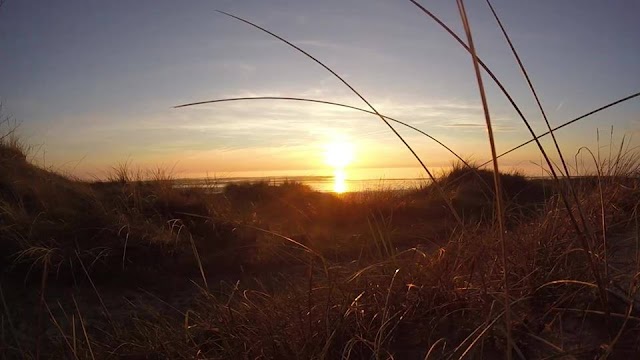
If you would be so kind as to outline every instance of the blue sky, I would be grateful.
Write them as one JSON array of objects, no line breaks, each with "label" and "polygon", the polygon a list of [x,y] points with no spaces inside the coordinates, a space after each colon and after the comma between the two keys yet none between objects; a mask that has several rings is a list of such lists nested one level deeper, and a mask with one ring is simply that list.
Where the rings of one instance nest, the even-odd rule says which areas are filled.
[{"label": "blue sky", "polygon": [[[321,67],[273,38],[213,10],[223,10],[248,19],[283,36],[312,53],[342,75],[383,113],[408,122],[441,139],[462,155],[484,161],[490,153],[470,56],[433,22],[408,1],[367,0],[285,1],[63,1],[8,0],[0,12],[0,96],[8,113],[23,123],[22,134],[29,142],[41,145],[35,158],[50,166],[82,177],[97,176],[107,167],[128,160],[143,167],[170,166],[183,174],[296,171],[300,173],[326,170],[322,158],[323,145],[337,137],[354,142],[356,154],[352,167],[381,168],[416,166],[415,160],[380,120],[368,115],[322,105],[263,101],[212,105],[174,110],[176,104],[224,97],[258,95],[300,96],[346,103],[363,107],[363,103]],[[521,55],[538,90],[552,124],[558,124],[640,89],[640,24],[637,20],[640,4],[636,1],[493,1]],[[479,54],[499,76],[540,133],[545,128],[515,62],[484,1],[466,1]],[[640,118],[640,100],[634,100],[557,133],[569,157],[582,145],[594,146],[597,128],[607,131],[612,124],[619,136],[636,132]],[[528,133],[506,101],[485,76],[500,151],[529,139]],[[401,130],[429,166],[446,166],[453,157],[423,137]],[[420,2],[462,34],[455,1],[432,1]],[[540,157],[532,146],[503,159],[504,165],[528,169]]]}]

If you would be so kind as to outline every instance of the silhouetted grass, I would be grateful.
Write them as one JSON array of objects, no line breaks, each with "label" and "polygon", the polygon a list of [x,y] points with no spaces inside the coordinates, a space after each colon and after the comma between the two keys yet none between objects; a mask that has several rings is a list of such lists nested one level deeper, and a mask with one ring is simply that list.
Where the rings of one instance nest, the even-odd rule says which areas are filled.
[{"label": "silhouetted grass", "polygon": [[[494,168],[492,172],[467,161],[427,133],[380,113],[336,72],[294,44],[247,20],[227,14],[275,37],[321,65],[359,96],[372,110],[351,108],[377,115],[401,139],[431,178],[431,183],[409,192],[378,191],[338,195],[316,192],[303,184],[263,182],[228,184],[220,194],[201,189],[177,187],[170,170],[141,171],[124,162],[112,168],[104,181],[80,182],[40,168],[27,161],[27,149],[15,134],[15,126],[0,132],[0,240],[2,276],[0,290],[0,352],[6,358],[304,358],[494,358],[502,356],[524,358],[604,358],[636,355],[639,351],[637,275],[640,271],[640,247],[638,209],[640,202],[640,156],[626,138],[605,157],[584,147],[576,154],[572,177],[559,178],[536,135],[504,86],[476,55],[463,2],[458,1],[468,45],[434,14],[415,1],[411,1],[452,36],[471,54],[485,112]],[[516,109],[549,166],[552,178],[532,180],[517,173],[499,173],[487,99],[484,95],[481,68],[489,75]],[[388,121],[408,126],[446,147],[460,162],[437,178]],[[535,96],[535,88],[496,12],[491,8]],[[546,134],[640,94],[638,92],[552,129]],[[267,98],[317,102],[338,106],[343,104],[293,97]],[[569,174],[569,163],[563,162],[564,173]],[[572,214],[579,213],[580,225]]]},{"label": "silhouetted grass", "polygon": [[[67,179],[14,158],[2,158],[2,219],[3,280],[6,357],[35,357],[33,332],[38,320],[25,311],[37,303],[33,288],[43,288],[43,328],[40,353],[55,357],[101,358],[108,355],[183,358],[198,353],[210,358],[256,357],[291,358],[415,356],[457,357],[465,353],[495,356],[504,350],[503,315],[495,296],[502,291],[501,271],[495,265],[501,250],[493,232],[493,217],[484,215],[494,200],[478,178],[489,180],[492,172],[459,164],[439,178],[440,186],[465,218],[466,226],[459,229],[432,185],[408,193],[374,192],[338,196],[315,192],[298,183],[273,184],[261,183],[231,185],[220,195],[135,180],[88,184]],[[558,202],[558,192],[549,180],[529,180],[518,174],[501,174],[502,189],[507,205],[508,255],[514,349],[528,358],[580,352],[594,354],[602,350],[594,345],[609,338],[601,331],[604,317],[611,326],[618,326],[615,354],[634,352],[636,314],[627,307],[633,302],[632,273],[620,268],[620,252],[635,244],[626,240],[635,223],[639,195],[637,153],[629,151],[613,156],[614,160],[573,180],[582,208],[599,239],[593,251],[601,267],[604,260],[603,235],[608,239],[610,315],[599,307],[584,253],[573,245],[577,236]],[[566,329],[582,323],[583,333]],[[74,303],[70,293],[83,301]],[[607,172],[617,176],[597,176]]]}]

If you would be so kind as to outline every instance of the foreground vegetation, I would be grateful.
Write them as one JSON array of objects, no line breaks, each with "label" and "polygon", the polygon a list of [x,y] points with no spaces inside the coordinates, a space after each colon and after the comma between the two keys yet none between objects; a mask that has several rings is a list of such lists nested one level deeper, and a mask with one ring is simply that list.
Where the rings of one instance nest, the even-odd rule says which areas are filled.
[{"label": "foreground vegetation", "polygon": [[[639,354],[638,275],[640,271],[640,242],[638,224],[640,154],[621,145],[616,155],[601,156],[599,148],[592,153],[591,167],[569,169],[552,132],[585,117],[640,95],[629,95],[552,129],[527,73],[493,7],[487,2],[527,81],[549,131],[537,136],[507,90],[476,54],[463,1],[457,0],[466,42],[418,2],[410,0],[420,11],[440,25],[471,55],[483,105],[494,172],[467,163],[452,150],[419,129],[380,114],[357,90],[330,68],[300,48],[268,30],[232,14],[222,13],[271,35],[321,65],[365,102],[369,110],[315,99],[284,97],[244,97],[185,104],[178,107],[227,101],[262,100],[306,101],[350,108],[378,116],[412,152],[432,182],[412,192],[381,191],[340,195],[318,193],[296,182],[273,186],[267,183],[234,184],[218,195],[203,188],[179,188],[162,169],[148,174],[133,171],[125,164],[114,168],[108,181],[88,183],[66,177],[30,163],[13,130],[0,134],[0,352],[3,358],[58,358],[205,359],[262,358],[288,359],[363,358],[438,359],[443,358],[623,358]],[[517,174],[500,174],[494,140],[481,67],[507,98],[531,133],[531,140],[510,151],[535,141],[550,173],[550,180],[531,180]],[[389,121],[411,128],[437,142],[461,160],[450,172],[435,177]],[[551,134],[562,168],[554,166],[538,139]]]},{"label": "foreground vegetation", "polygon": [[[495,231],[490,171],[458,166],[439,178],[439,184],[463,219],[464,226],[457,223],[432,185],[406,193],[387,191],[338,195],[315,192],[297,182],[274,186],[264,183],[231,185],[220,195],[203,188],[178,189],[162,171],[150,175],[150,181],[140,181],[126,166],[115,169],[109,182],[89,183],[73,180],[30,164],[17,142],[4,141],[0,149],[0,245],[2,249],[2,317],[0,333],[4,358],[339,358],[456,358],[464,356],[491,358],[502,355],[506,347],[502,277],[505,270],[510,284],[511,316],[514,355],[522,358],[618,356],[638,353],[638,321],[635,276],[638,272],[637,207],[640,198],[637,155],[627,151],[600,163],[600,176],[574,179],[577,203],[586,221],[592,253],[586,254],[558,199],[558,190],[550,181],[528,180],[516,174],[502,175],[506,209],[507,269],[499,265],[500,245]],[[606,288],[606,301],[602,302],[588,261],[594,261]]]}]

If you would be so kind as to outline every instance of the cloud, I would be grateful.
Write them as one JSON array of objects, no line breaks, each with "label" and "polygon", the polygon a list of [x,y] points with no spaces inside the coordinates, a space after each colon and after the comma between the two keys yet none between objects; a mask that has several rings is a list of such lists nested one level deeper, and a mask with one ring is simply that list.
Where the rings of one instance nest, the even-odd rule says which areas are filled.
[{"label": "cloud", "polygon": [[212,65],[221,67],[224,71],[228,72],[230,71],[238,73],[241,75],[248,75],[256,72],[257,66],[247,63],[238,61],[218,61]]},{"label": "cloud", "polygon": [[487,125],[482,124],[466,123],[453,123],[451,124],[445,125],[441,125],[442,127],[459,128],[483,128]]},{"label": "cloud", "polygon": [[[481,130],[486,129],[486,124],[482,123],[449,123],[451,124],[440,125],[440,127],[447,128],[456,128],[460,129]],[[503,132],[510,132],[516,130],[515,127],[496,124],[494,123],[492,127],[494,131]]]}]

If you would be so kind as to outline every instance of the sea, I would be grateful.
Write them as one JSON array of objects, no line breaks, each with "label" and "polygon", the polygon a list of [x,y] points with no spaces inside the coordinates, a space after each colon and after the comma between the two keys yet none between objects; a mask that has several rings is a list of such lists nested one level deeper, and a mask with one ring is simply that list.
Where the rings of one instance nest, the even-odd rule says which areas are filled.
[{"label": "sea", "polygon": [[221,174],[209,174],[182,178],[176,181],[176,187],[198,187],[205,188],[212,192],[221,192],[229,183],[266,182],[277,185],[287,182],[297,182],[306,185],[319,192],[343,193],[388,190],[412,190],[427,185],[430,181],[419,168],[376,168],[374,169],[336,169],[329,173],[325,172],[299,170],[291,171],[264,171],[240,172]]}]

